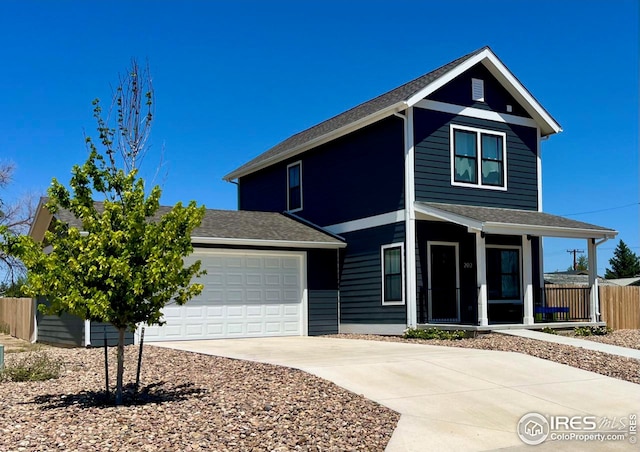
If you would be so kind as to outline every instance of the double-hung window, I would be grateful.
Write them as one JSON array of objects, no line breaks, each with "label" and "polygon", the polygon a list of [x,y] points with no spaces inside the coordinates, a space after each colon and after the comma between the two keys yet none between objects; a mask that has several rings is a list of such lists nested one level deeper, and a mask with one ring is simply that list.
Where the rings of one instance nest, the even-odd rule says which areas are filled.
[{"label": "double-hung window", "polygon": [[298,161],[287,166],[287,211],[292,212],[302,210],[302,179],[301,162]]},{"label": "double-hung window", "polygon": [[506,133],[497,132],[457,125],[451,125],[451,151],[452,185],[471,186],[493,189],[506,190]]},{"label": "double-hung window", "polygon": [[382,279],[382,305],[393,305],[404,304],[404,274],[403,251],[403,243],[386,245],[381,247]]}]

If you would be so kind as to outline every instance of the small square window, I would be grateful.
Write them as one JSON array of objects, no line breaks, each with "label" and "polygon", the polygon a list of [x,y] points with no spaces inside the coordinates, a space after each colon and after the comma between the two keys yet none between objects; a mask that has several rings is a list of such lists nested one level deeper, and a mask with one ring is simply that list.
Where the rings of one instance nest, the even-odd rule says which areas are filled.
[{"label": "small square window", "polygon": [[302,209],[302,181],[301,162],[296,162],[287,166],[287,211],[297,211]]},{"label": "small square window", "polygon": [[396,304],[404,304],[404,279],[403,244],[384,245],[381,250],[382,266],[382,303],[391,305]]}]

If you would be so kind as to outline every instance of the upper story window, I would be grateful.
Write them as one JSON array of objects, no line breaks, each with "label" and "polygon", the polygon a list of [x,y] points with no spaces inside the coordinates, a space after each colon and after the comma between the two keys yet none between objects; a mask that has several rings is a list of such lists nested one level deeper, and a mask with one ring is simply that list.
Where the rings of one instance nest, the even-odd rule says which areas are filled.
[{"label": "upper story window", "polygon": [[301,162],[299,161],[287,166],[287,210],[291,212],[294,211],[302,210],[302,179]]},{"label": "upper story window", "polygon": [[404,304],[404,281],[403,246],[402,242],[397,244],[385,245],[381,247],[382,273],[382,305],[393,305]]},{"label": "upper story window", "polygon": [[477,187],[500,190],[506,190],[506,134],[504,133],[456,125],[451,125],[451,153],[452,185]]}]

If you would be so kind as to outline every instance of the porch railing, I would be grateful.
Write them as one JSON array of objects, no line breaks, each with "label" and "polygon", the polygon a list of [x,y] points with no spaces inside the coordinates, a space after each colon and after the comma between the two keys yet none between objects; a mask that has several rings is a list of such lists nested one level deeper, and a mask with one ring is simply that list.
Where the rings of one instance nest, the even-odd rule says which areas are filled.
[{"label": "porch railing", "polygon": [[[418,323],[459,323],[463,321],[462,316],[462,311],[466,298],[474,297],[477,299],[479,288],[470,286],[468,287],[460,287],[445,289],[420,287],[418,295],[417,317]],[[438,306],[432,306],[432,318],[429,318],[429,298],[435,301],[439,301]],[[452,308],[458,307],[457,311]],[[446,307],[442,304],[449,305]]]},{"label": "porch railing", "polygon": [[537,323],[543,322],[566,321],[590,321],[590,310],[591,288],[587,287],[546,286],[540,289],[534,301],[534,318]]}]

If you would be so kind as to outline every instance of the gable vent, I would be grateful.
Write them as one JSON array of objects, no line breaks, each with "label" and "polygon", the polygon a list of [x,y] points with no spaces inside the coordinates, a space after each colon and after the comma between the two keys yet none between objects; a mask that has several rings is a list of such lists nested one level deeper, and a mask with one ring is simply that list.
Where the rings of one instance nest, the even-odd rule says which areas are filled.
[{"label": "gable vent", "polygon": [[472,99],[475,101],[484,102],[484,82],[482,79],[478,79],[472,78]]}]

